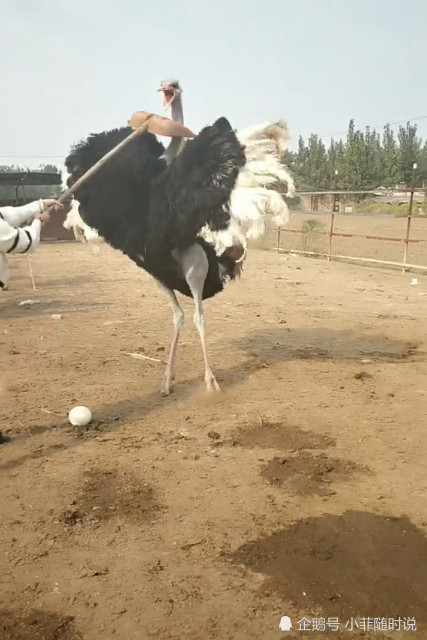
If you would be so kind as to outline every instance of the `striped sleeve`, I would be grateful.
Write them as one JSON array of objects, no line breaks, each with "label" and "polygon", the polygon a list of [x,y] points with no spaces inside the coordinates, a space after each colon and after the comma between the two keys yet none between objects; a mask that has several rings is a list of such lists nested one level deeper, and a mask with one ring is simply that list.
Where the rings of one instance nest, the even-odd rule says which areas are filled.
[{"label": "striped sleeve", "polygon": [[38,201],[34,201],[25,205],[16,207],[10,206],[0,207],[0,214],[3,219],[13,227],[17,227],[30,222],[35,215],[40,212],[39,203]]},{"label": "striped sleeve", "polygon": [[33,251],[38,246],[40,239],[41,222],[37,219],[33,221],[31,225],[23,228],[15,228],[8,224],[5,220],[0,218],[0,252],[6,254],[24,253]]}]

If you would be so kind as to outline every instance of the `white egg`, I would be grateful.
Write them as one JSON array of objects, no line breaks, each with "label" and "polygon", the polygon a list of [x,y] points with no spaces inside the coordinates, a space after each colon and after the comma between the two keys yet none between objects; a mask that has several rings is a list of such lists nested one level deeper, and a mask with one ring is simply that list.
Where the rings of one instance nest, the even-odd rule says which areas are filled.
[{"label": "white egg", "polygon": [[86,426],[91,422],[92,418],[92,413],[88,407],[82,406],[76,406],[71,409],[68,416],[70,423],[74,426]]}]

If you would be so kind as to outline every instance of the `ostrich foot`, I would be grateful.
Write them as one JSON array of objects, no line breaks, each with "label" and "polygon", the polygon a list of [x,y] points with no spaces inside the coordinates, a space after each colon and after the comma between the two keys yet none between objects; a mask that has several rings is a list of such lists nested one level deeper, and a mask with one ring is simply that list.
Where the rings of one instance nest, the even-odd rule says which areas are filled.
[{"label": "ostrich foot", "polygon": [[160,394],[162,397],[166,397],[172,393],[173,391],[173,387],[170,385],[168,385],[164,384],[161,389]]},{"label": "ostrich foot", "polygon": [[218,392],[222,390],[221,389],[213,373],[211,371],[210,373],[206,375],[205,379],[206,385],[206,389],[208,393]]},{"label": "ostrich foot", "polygon": [[174,375],[170,375],[170,376],[166,375],[163,383],[161,389],[160,393],[162,397],[166,397],[172,393],[174,389],[173,388],[173,381],[175,380],[175,376]]}]

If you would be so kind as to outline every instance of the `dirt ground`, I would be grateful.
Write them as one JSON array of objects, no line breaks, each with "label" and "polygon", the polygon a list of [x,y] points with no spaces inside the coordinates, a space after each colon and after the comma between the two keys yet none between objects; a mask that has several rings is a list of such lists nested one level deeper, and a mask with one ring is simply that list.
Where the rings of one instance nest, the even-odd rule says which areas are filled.
[{"label": "dirt ground", "polygon": [[[27,257],[11,258],[11,289],[0,298],[1,385],[0,426],[5,442],[0,446],[0,578],[0,640],[145,640],[273,640],[277,638],[374,638],[378,639],[427,638],[427,500],[426,431],[427,399],[427,276],[417,275],[418,284],[410,285],[414,274],[251,250],[242,279],[205,304],[209,353],[223,392],[210,399],[205,396],[200,345],[192,323],[192,301],[183,299],[186,321],[179,349],[176,391],[166,399],[159,396],[164,363],[132,358],[130,352],[165,360],[173,327],[168,303],[151,279],[123,256],[103,245],[99,256],[77,243],[43,244],[31,260],[37,289],[32,292]],[[67,424],[67,411],[78,403],[92,408],[94,423],[80,431]],[[279,630],[281,616],[290,616],[292,631]]]}]

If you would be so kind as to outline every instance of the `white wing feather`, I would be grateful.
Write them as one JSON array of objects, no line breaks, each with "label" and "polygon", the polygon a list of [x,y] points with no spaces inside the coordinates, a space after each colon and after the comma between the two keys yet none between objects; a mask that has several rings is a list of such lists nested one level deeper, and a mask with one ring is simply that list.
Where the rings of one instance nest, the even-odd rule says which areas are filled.
[{"label": "white wing feather", "polygon": [[232,193],[230,203],[230,222],[228,228],[222,231],[211,231],[206,225],[201,231],[199,235],[215,246],[216,255],[220,255],[229,247],[239,243],[246,251],[248,239],[257,239],[265,234],[267,216],[277,227],[286,225],[289,220],[289,211],[281,192],[291,197],[295,195],[295,186],[293,178],[282,162],[283,154],[289,141],[286,125],[283,121],[265,123],[247,128],[237,132],[238,139],[244,145],[247,163],[239,175],[236,186]]},{"label": "white wing feather", "polygon": [[96,230],[90,227],[84,222],[79,213],[79,202],[73,198],[71,205],[71,207],[63,224],[64,228],[68,229],[72,229],[76,240],[84,243],[86,242],[92,244],[92,250],[94,254],[99,254],[100,251],[99,244],[101,240]]},{"label": "white wing feather", "polygon": [[[92,243],[94,253],[99,253],[99,248],[98,244],[101,240],[96,230],[86,224],[81,217],[79,211],[79,203],[74,197],[72,200],[70,209],[63,224],[64,228],[68,230],[72,229],[75,237],[77,241]],[[65,190],[67,186],[66,182],[67,178],[67,174],[66,170],[62,172],[62,186]]]}]

